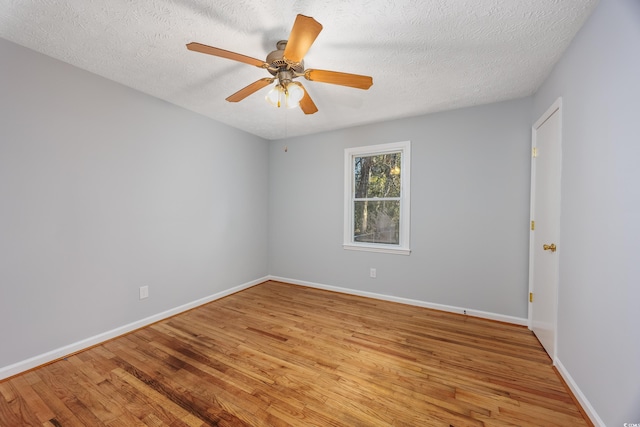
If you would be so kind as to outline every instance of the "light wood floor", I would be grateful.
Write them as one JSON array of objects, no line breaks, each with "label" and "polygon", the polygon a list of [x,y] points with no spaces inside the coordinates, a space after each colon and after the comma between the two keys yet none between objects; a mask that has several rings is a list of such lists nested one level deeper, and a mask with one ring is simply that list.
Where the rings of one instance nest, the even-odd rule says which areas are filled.
[{"label": "light wood floor", "polygon": [[0,425],[5,426],[291,426],[589,426],[536,339],[527,328],[404,305],[273,282],[267,282],[0,383]]}]

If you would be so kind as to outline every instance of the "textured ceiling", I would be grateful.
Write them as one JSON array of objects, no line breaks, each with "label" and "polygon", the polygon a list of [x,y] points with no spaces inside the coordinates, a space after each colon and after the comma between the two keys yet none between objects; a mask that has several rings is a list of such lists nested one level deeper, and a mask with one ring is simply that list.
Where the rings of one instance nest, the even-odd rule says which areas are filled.
[{"label": "textured ceiling", "polygon": [[[277,139],[385,120],[523,97],[535,92],[596,4],[598,0],[373,0],[365,1],[323,0],[1,0],[0,5],[0,37],[9,40],[232,126],[269,139]],[[371,75],[375,84],[367,91],[301,80],[320,111],[313,115],[304,115],[300,109],[289,110],[270,106],[263,98],[270,88],[264,88],[239,103],[225,102],[226,97],[260,78],[270,76],[266,70],[225,59],[186,50],[185,44],[195,41],[261,59],[274,49],[277,41],[287,38],[297,13],[313,17],[325,27],[305,57],[305,67]]]}]

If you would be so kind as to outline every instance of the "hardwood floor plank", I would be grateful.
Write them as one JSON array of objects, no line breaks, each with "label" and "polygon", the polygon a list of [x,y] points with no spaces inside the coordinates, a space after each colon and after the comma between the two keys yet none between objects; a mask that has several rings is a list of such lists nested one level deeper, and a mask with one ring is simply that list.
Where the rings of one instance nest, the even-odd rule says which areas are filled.
[{"label": "hardwood floor plank", "polygon": [[427,426],[442,427],[487,426],[591,426],[578,408],[536,338],[527,328],[411,306],[276,282],[264,283],[157,323],[17,377],[0,382],[0,426],[28,425],[73,426],[79,425],[200,427],[205,426],[337,426]]},{"label": "hardwood floor plank", "polygon": [[84,425],[80,419],[73,413],[71,409],[66,406],[55,393],[53,388],[51,387],[43,381],[39,381],[32,384],[32,387],[38,395],[47,405],[55,415],[48,420],[48,424],[44,423],[45,425],[49,425],[57,427],[62,426],[67,427],[82,426]]},{"label": "hardwood floor plank", "polygon": [[[55,396],[69,411],[78,422],[76,425],[87,425],[104,426],[105,424],[91,411],[92,401],[89,407],[83,402],[88,398],[86,392],[76,385],[72,375],[75,370],[65,359],[52,364],[38,368],[37,373]],[[39,393],[44,400],[45,394]],[[56,400],[45,400],[49,403]],[[56,415],[60,414],[56,410]],[[67,387],[70,383],[71,387]]]},{"label": "hardwood floor plank", "polygon": [[0,426],[14,426],[26,424],[18,412],[14,411],[14,407],[16,404],[18,397],[10,383],[0,383]]},{"label": "hardwood floor plank", "polygon": [[145,418],[150,415],[153,422],[157,420],[172,426],[177,425],[186,425],[192,427],[198,427],[204,425],[204,422],[186,409],[172,401],[162,394],[158,392],[139,379],[120,368],[116,368],[111,372],[115,383],[119,383],[126,384],[125,389],[134,389],[137,393],[146,403],[150,412]]},{"label": "hardwood floor plank", "polygon": [[17,377],[12,383],[21,399],[25,401],[25,405],[31,408],[32,411],[40,423],[44,423],[55,418],[55,414],[34,390],[25,377]]}]

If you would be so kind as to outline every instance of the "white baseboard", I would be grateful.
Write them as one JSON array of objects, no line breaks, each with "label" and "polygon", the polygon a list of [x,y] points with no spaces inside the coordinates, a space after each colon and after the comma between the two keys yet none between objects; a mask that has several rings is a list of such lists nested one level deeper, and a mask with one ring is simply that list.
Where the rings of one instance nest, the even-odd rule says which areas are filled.
[{"label": "white baseboard", "polygon": [[582,392],[560,360],[556,357],[554,364],[566,383],[567,384],[585,412],[592,422],[597,427],[606,427],[606,426],[586,397]]},{"label": "white baseboard", "polygon": [[59,359],[138,329],[173,316],[180,313],[240,291],[269,280],[269,277],[263,277],[208,296],[171,309],[126,325],[119,327],[85,339],[50,351],[4,367],[0,367],[0,380],[7,378]]},{"label": "white baseboard", "polygon": [[516,317],[460,307],[446,305],[411,299],[351,289],[321,284],[276,276],[269,276],[269,280],[277,281],[299,285],[337,292],[388,301],[395,302],[459,314],[465,314],[471,316],[524,326],[527,326],[528,322],[527,318]]}]

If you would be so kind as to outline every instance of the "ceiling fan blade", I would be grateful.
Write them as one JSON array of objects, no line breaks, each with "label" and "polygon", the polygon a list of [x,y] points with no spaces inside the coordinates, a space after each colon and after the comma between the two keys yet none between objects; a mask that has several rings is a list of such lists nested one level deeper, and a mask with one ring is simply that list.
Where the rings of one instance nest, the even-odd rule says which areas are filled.
[{"label": "ceiling fan blade", "polygon": [[285,48],[283,55],[286,60],[295,63],[301,62],[322,29],[322,25],[313,18],[298,14],[295,21]]},{"label": "ceiling fan blade", "polygon": [[299,102],[300,107],[304,113],[308,115],[316,113],[318,109],[315,104],[310,97],[308,93],[302,84],[298,82],[294,82],[291,84],[295,84],[302,88],[304,95],[302,99]]},{"label": "ceiling fan blade", "polygon": [[268,64],[261,60],[233,52],[194,42],[192,42],[186,45],[187,49],[193,51],[212,55],[244,63],[255,66],[260,68],[264,68],[268,67]]},{"label": "ceiling fan blade", "polygon": [[366,90],[372,86],[373,82],[373,77],[332,71],[310,69],[305,71],[304,77],[308,80],[339,85],[351,87]]},{"label": "ceiling fan blade", "polygon": [[263,78],[249,85],[226,98],[227,101],[232,102],[238,102],[257,91],[265,87],[274,82],[275,78]]}]

